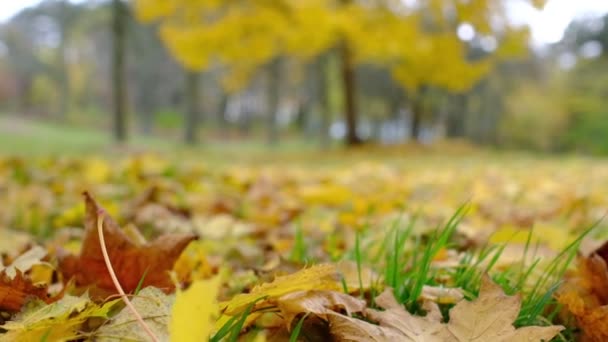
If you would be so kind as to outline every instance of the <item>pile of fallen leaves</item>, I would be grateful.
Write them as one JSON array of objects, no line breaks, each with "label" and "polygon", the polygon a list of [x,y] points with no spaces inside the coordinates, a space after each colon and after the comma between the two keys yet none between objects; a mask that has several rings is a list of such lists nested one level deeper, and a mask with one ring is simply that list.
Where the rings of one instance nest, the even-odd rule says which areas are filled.
[{"label": "pile of fallen leaves", "polygon": [[[593,161],[536,161],[532,168],[530,160],[428,161],[424,163],[367,162],[318,166],[273,164],[213,166],[194,161],[175,162],[148,154],[110,161],[98,158],[0,159],[0,253],[0,341],[116,340],[137,341],[157,340],[194,341],[206,340],[399,341],[530,341],[579,338],[591,341],[608,341],[608,247],[602,243],[608,236],[601,221],[608,203],[608,165]],[[412,237],[400,242],[404,260],[393,273],[405,274],[415,267],[407,257],[430,242],[434,233],[466,202],[468,210],[446,244],[432,253],[428,272],[420,275],[421,293],[413,305],[403,305],[404,294],[385,285],[389,260],[373,257],[385,251],[391,232],[404,228]],[[555,305],[531,320],[536,324],[523,326],[518,320],[523,312],[521,295],[534,290],[545,269],[531,267],[526,282],[515,287],[518,278],[509,273],[513,265],[548,264],[575,240],[578,254],[559,281],[560,287],[546,290]],[[468,288],[460,288],[454,279],[466,264],[482,275]],[[500,246],[491,263],[469,256],[489,246]],[[510,288],[522,289],[522,294],[513,294]]]}]

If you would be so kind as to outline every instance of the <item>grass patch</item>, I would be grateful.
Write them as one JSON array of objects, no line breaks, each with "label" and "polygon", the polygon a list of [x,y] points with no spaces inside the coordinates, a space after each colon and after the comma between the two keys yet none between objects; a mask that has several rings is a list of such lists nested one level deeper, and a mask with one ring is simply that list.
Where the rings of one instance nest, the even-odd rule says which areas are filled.
[{"label": "grass patch", "polygon": [[[404,226],[400,219],[394,221],[384,235],[380,249],[380,256],[371,254],[373,243],[364,248],[361,243],[362,236],[369,234],[369,230],[357,234],[353,250],[346,254],[345,258],[356,261],[360,287],[365,288],[366,284],[361,283],[362,267],[369,267],[382,274],[385,286],[393,288],[396,299],[405,306],[408,311],[415,314],[424,314],[420,300],[424,285],[461,288],[466,298],[470,300],[476,298],[479,292],[483,275],[488,274],[509,295],[521,294],[522,298],[522,305],[514,326],[519,327],[537,325],[543,326],[555,323],[560,306],[553,296],[561,284],[564,275],[576,256],[581,242],[598,224],[589,227],[558,254],[556,258],[545,264],[541,264],[541,257],[535,257],[537,248],[532,243],[532,231],[530,231],[523,253],[522,261],[505,268],[497,269],[496,265],[508,244],[488,245],[463,252],[458,266],[453,268],[439,268],[433,266],[433,261],[440,251],[454,247],[453,237],[456,233],[459,224],[466,214],[469,207],[465,205],[459,208],[445,224],[427,236],[416,234],[416,220],[412,219]],[[446,320],[451,305],[440,304]],[[571,331],[562,332],[561,338],[567,340]],[[530,263],[526,264],[529,256],[534,257]],[[344,283],[344,290],[349,291]]]}]

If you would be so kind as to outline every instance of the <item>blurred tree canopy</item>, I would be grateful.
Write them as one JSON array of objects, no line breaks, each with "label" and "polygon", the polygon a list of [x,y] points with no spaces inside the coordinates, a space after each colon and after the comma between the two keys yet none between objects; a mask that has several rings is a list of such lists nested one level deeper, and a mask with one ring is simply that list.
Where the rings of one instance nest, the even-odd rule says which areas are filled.
[{"label": "blurred tree canopy", "polygon": [[[347,126],[347,143],[352,144],[358,143],[354,64],[371,64],[387,68],[395,79],[416,103],[413,108],[412,136],[418,137],[423,111],[420,94],[432,86],[452,92],[467,91],[488,73],[498,56],[518,54],[527,43],[526,31],[517,31],[508,26],[503,1],[493,0],[449,1],[433,0],[416,2],[411,5],[398,1],[313,0],[304,2],[293,0],[225,1],[135,0],[134,5],[139,19],[145,22],[160,22],[161,37],[175,58],[188,69],[200,71],[219,66],[227,68],[223,86],[229,91],[238,90],[246,85],[256,70],[282,56],[286,56],[306,61],[328,52],[336,52],[341,61],[342,68],[344,113]],[[471,58],[467,40],[457,36],[460,25],[488,36],[496,35],[499,39],[497,52]],[[542,6],[542,2],[534,1],[535,5]]]},{"label": "blurred tree canopy", "polygon": [[[74,3],[63,0],[49,0],[27,9],[0,25],[0,111],[78,125],[108,127],[117,137],[137,134],[132,127],[147,135],[173,136],[177,131],[191,145],[206,140],[246,139],[263,135],[271,145],[287,136],[319,141],[323,147],[340,138],[351,144],[369,140],[391,145],[411,138],[423,143],[443,138],[463,138],[476,143],[551,151],[577,150],[592,153],[608,153],[606,118],[608,17],[573,21],[560,43],[529,49],[529,32],[526,26],[513,26],[507,12],[505,0],[427,0],[423,1],[373,0],[252,0],[126,0]],[[118,102],[123,103],[120,115],[107,115]],[[116,8],[121,8],[120,30],[116,31]],[[544,1],[528,1],[531,5],[541,7]]]}]

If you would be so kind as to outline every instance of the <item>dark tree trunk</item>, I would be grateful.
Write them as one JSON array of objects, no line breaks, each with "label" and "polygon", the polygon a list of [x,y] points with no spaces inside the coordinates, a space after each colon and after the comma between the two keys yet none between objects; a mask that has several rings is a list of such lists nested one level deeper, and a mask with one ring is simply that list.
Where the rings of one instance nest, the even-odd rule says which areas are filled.
[{"label": "dark tree trunk", "polygon": [[184,142],[189,145],[194,145],[198,143],[198,133],[200,117],[199,102],[200,78],[200,73],[193,71],[188,71],[186,77],[186,113],[184,123]]},{"label": "dark tree trunk", "polygon": [[281,62],[278,58],[270,63],[268,71],[268,103],[267,142],[270,146],[276,144],[278,140],[278,125],[277,118],[280,101],[280,80],[281,74],[280,70],[281,66]]},{"label": "dark tree trunk", "polygon": [[308,112],[309,112],[309,101],[306,99],[300,99],[299,103],[298,103],[296,115],[295,120],[295,125],[299,133],[305,133],[307,120],[306,120]]},{"label": "dark tree trunk", "polygon": [[221,96],[220,102],[217,109],[216,114],[216,126],[219,134],[223,137],[227,137],[229,132],[228,131],[228,127],[226,117],[225,117],[229,100],[229,95],[224,93]]},{"label": "dark tree trunk", "polygon": [[359,144],[361,141],[357,133],[357,123],[356,92],[356,77],[353,60],[352,51],[345,40],[341,45],[340,49],[342,64],[342,77],[344,100],[344,108],[346,128],[346,144],[350,146]]},{"label": "dark tree trunk", "polygon": [[112,4],[113,14],[113,23],[112,27],[113,37],[113,52],[112,77],[114,116],[114,137],[116,141],[123,142],[127,140],[126,96],[125,62],[126,40],[127,9],[125,4],[120,0],[113,0]]},{"label": "dark tree trunk", "polygon": [[329,129],[331,118],[331,108],[328,94],[329,88],[328,83],[329,61],[328,54],[323,56],[319,57],[317,70],[318,70],[317,76],[318,88],[317,86],[320,115],[320,134],[321,144],[323,148],[327,148],[330,142]]},{"label": "dark tree trunk", "polygon": [[252,128],[252,118],[253,114],[249,104],[246,97],[241,93],[239,96],[239,129],[242,136],[249,136],[251,132]]},{"label": "dark tree trunk", "polygon": [[410,127],[410,135],[411,139],[415,141],[419,141],[421,131],[422,119],[424,112],[424,108],[422,99],[415,99],[412,109],[412,113]]},{"label": "dark tree trunk", "polygon": [[60,44],[58,48],[58,61],[59,65],[60,97],[59,102],[60,100],[59,117],[63,120],[65,120],[67,116],[69,111],[70,97],[70,92],[68,70],[66,63],[66,57],[65,53],[67,44],[65,34],[66,36],[66,32],[62,32],[62,36]]}]

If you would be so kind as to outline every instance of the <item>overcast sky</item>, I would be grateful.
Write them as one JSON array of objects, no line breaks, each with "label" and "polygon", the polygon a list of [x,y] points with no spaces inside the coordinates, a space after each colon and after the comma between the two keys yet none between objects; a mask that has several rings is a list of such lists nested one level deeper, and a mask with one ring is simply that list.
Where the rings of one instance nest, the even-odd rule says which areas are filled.
[{"label": "overcast sky", "polygon": [[[515,23],[527,23],[531,24],[534,43],[537,44],[552,43],[560,40],[567,25],[575,18],[591,15],[597,16],[608,13],[608,0],[549,0],[545,8],[541,11],[537,11],[526,4],[524,0],[507,0],[510,16]],[[37,4],[41,0],[0,0],[0,21],[6,20],[23,8]]]}]

